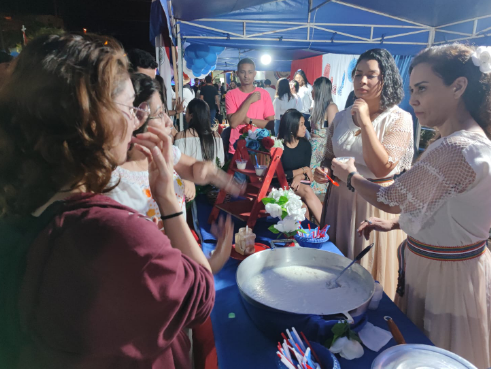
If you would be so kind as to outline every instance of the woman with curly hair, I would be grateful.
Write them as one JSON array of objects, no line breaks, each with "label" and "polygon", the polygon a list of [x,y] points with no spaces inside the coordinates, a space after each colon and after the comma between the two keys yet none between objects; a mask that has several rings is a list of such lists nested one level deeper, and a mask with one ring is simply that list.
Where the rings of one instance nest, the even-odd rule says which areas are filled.
[{"label": "woman with curly hair", "polygon": [[[190,343],[184,330],[204,322],[211,312],[215,298],[213,277],[209,263],[187,226],[174,191],[172,145],[169,136],[152,127],[136,138],[131,135],[137,126],[134,89],[127,71],[127,59],[121,46],[109,37],[65,34],[42,36],[30,42],[19,55],[6,82],[0,89],[0,277],[0,368],[191,368]],[[115,166],[125,163],[131,141],[135,143],[149,160],[149,181],[152,194],[158,205],[166,231],[166,236],[146,217],[104,195]],[[231,242],[233,227],[231,222],[218,232]]]},{"label": "woman with curly hair", "polygon": [[[315,180],[319,183],[328,183],[325,174],[331,174],[331,160],[338,157],[355,157],[359,172],[371,181],[386,186],[392,184],[394,176],[410,168],[413,155],[413,125],[411,115],[397,106],[403,98],[403,89],[402,80],[394,60],[390,53],[384,49],[371,49],[359,56],[355,70],[354,81],[355,94],[357,98],[353,106],[338,113],[328,129],[325,157],[323,165],[315,169]],[[377,246],[360,262],[383,286],[386,293],[393,299],[396,291],[398,265],[397,252],[392,246],[401,242],[405,237],[404,231],[399,231],[388,234],[371,235],[369,241],[356,237],[356,229],[362,221],[373,216],[385,219],[392,219],[394,215],[383,212],[370,204],[356,193],[351,192],[346,186],[336,187],[330,186],[324,203],[323,216],[324,223],[330,225],[329,235],[333,241],[347,257],[352,259],[367,246],[373,242]]]},{"label": "woman with curly hair", "polygon": [[491,215],[491,164],[491,62],[489,58],[491,47],[480,47],[476,50],[464,45],[455,44],[428,48],[414,58],[410,68],[411,105],[423,125],[436,128],[441,136],[430,145],[410,170],[396,179],[394,184],[386,187],[370,182],[357,173],[360,167],[352,159],[345,164],[333,159],[332,166],[334,174],[355,189],[358,194],[376,207],[399,216],[393,219],[368,218],[360,225],[359,234],[367,237],[375,231],[393,233],[395,229],[403,229],[409,237],[398,247],[401,260],[397,304],[436,346],[449,350],[465,358],[479,368],[491,368],[491,253],[487,247]]}]

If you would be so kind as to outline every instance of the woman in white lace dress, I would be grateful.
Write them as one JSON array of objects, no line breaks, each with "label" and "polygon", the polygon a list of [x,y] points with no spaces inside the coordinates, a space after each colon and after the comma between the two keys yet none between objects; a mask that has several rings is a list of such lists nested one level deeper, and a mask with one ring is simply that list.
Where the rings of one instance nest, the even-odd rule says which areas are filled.
[{"label": "woman in white lace dress", "polygon": [[[386,186],[392,184],[394,176],[410,168],[413,156],[413,123],[410,114],[397,107],[403,96],[402,81],[394,60],[388,51],[383,49],[372,49],[359,56],[355,70],[354,86],[357,99],[353,106],[338,113],[328,129],[324,167],[329,167],[333,157],[355,157],[360,173],[372,181]],[[356,193],[351,192],[346,186],[336,187],[331,185],[324,203],[324,223],[330,225],[329,234],[332,240],[347,257],[352,259],[367,246],[373,242],[376,246],[369,254],[362,259],[361,264],[381,283],[389,297],[394,298],[397,282],[398,263],[396,250],[391,245],[402,242],[406,236],[401,230],[390,234],[373,234],[368,241],[356,236],[356,230],[361,221],[373,216],[391,220],[395,215],[385,213],[371,205]],[[324,172],[330,172],[327,168],[315,168],[315,182],[327,183]]]},{"label": "woman in white lace dress", "polygon": [[[374,230],[385,232],[395,229],[403,229],[409,236],[399,249],[401,257],[400,283],[398,290],[397,303],[416,325],[438,346],[454,352],[470,361],[479,368],[489,368],[491,363],[491,254],[486,246],[491,222],[491,78],[491,61],[484,62],[467,46],[454,44],[426,49],[413,60],[410,79],[412,94],[410,102],[423,125],[437,128],[442,137],[429,146],[415,165],[388,187],[382,187],[364,179],[352,160],[344,164],[334,160],[332,164],[335,175],[353,187],[358,194],[377,207],[391,213],[401,213],[393,220],[370,218],[360,226],[360,234],[367,236]],[[483,59],[491,54],[490,47]]]}]

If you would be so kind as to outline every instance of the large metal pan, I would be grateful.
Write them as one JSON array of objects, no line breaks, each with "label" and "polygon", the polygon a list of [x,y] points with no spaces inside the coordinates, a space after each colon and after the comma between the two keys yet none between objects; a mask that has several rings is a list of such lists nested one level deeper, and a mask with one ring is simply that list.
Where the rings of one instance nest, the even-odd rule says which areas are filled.
[{"label": "large metal pan", "polygon": [[[301,315],[335,316],[341,314],[345,316],[350,323],[354,322],[353,317],[358,317],[365,314],[367,310],[375,289],[374,281],[370,273],[360,265],[356,264],[341,278],[350,279],[352,283],[359,286],[357,296],[349,296],[337,300],[331,304],[327,303],[325,298],[322,303],[318,303],[319,298],[314,298],[303,311],[298,311],[298,306],[292,309],[292,302],[299,296],[294,289],[285,297],[284,290],[277,300],[273,297],[267,301],[259,301],[252,296],[250,282],[256,280],[256,276],[268,272],[268,270],[292,266],[298,266],[316,269],[338,275],[352,260],[330,252],[316,249],[297,247],[290,247],[274,248],[273,244],[271,249],[262,251],[250,256],[241,263],[237,271],[237,283],[243,299],[253,306],[265,310]],[[317,292],[317,296],[330,293],[328,287]]]}]

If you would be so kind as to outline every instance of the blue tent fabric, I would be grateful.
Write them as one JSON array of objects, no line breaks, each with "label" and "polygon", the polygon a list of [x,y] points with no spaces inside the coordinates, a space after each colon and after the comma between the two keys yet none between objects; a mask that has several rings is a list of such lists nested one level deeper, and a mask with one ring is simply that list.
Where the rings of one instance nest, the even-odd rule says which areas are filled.
[{"label": "blue tent fabric", "polygon": [[[389,0],[311,0],[311,8],[308,0],[286,0],[269,2],[261,0],[246,0],[240,1],[210,0],[200,3],[195,0],[172,0],[172,16],[180,24],[181,36],[189,42],[221,46],[238,50],[250,49],[299,50],[308,50],[321,53],[340,53],[359,54],[370,48],[383,47],[395,55],[414,55],[429,44],[433,38],[435,44],[450,42],[466,39],[475,44],[489,44],[491,36],[491,1],[487,0]],[[161,0],[164,12],[168,11],[167,0]],[[159,29],[153,25],[151,29]]]}]

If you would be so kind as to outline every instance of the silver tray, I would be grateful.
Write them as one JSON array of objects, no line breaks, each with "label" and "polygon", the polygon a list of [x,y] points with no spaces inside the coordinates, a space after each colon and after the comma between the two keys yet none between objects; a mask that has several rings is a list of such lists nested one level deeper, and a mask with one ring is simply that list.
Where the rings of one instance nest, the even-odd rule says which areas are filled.
[{"label": "silver tray", "polygon": [[434,346],[419,344],[404,344],[389,348],[383,352],[376,358],[372,364],[372,369],[478,369],[466,360],[455,354],[446,350]]},{"label": "silver tray", "polygon": [[[248,293],[250,289],[246,287],[255,277],[267,271],[287,266],[302,266],[325,271],[333,272],[337,274],[352,261],[344,257],[327,251],[300,247],[285,247],[266,250],[249,256],[241,263],[237,271],[237,283],[242,297],[254,305],[287,313],[299,314],[328,315],[342,314],[347,317],[349,322],[353,322],[353,317],[365,312],[374,293],[375,286],[373,278],[368,271],[358,264],[354,264],[351,270],[347,272],[345,278],[355,280],[361,292],[356,296],[356,301],[353,300],[338,310],[327,304],[320,304],[315,298],[306,310],[299,311],[290,309],[290,300],[296,299],[296,289],[292,288],[290,294],[274,296],[274,291],[271,295],[271,303],[261,303]],[[320,290],[319,294],[329,292],[326,286],[326,290]]]}]

